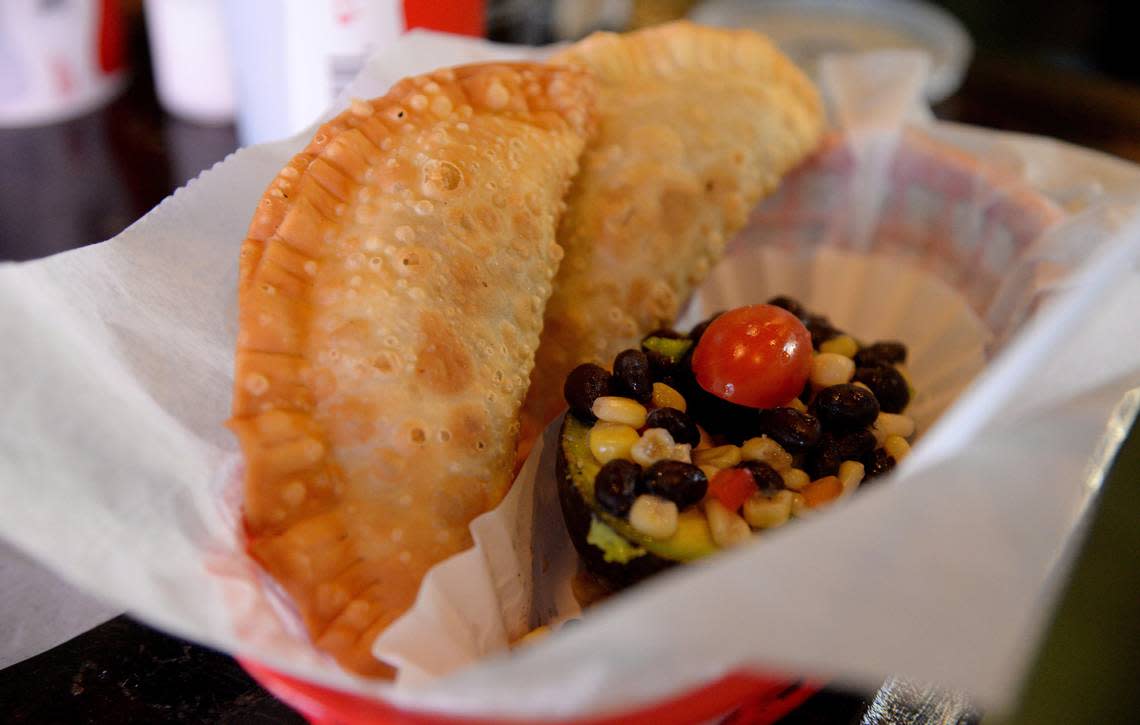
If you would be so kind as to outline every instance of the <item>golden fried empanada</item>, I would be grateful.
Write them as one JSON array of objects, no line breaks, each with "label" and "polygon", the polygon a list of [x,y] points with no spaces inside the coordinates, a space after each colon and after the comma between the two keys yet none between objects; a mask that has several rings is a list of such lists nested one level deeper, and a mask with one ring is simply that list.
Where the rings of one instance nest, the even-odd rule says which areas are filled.
[{"label": "golden fried empanada", "polygon": [[576,169],[592,117],[594,82],[584,71],[536,64],[497,64],[448,69],[400,82],[383,99],[359,102],[320,129],[308,147],[281,171],[260,202],[240,254],[240,321],[231,427],[239,439],[246,463],[244,512],[250,552],[291,596],[315,643],[352,671],[368,675],[391,674],[369,651],[378,633],[411,605],[427,568],[470,545],[468,522],[497,504],[509,486],[521,407],[554,273],[562,254],[554,238],[563,196]]},{"label": "golden fried empanada", "polygon": [[582,361],[609,363],[615,353],[635,345],[644,333],[673,321],[682,302],[703,279],[760,198],[775,188],[783,174],[805,157],[820,141],[824,123],[821,101],[811,82],[765,38],[753,32],[716,29],[678,22],[625,35],[597,33],[554,56],[551,62],[588,68],[599,81],[598,131],[589,143],[571,190],[557,236],[566,253],[546,312],[542,338],[523,415],[522,457],[534,437],[563,407],[561,388],[567,372]]}]

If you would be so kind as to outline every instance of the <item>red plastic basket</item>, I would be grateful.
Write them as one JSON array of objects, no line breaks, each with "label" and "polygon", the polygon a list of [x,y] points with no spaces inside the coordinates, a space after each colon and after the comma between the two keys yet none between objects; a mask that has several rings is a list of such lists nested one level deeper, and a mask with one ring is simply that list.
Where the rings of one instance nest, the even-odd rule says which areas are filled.
[{"label": "red plastic basket", "polygon": [[748,673],[734,673],[698,688],[661,702],[634,709],[581,720],[508,720],[425,711],[401,709],[385,701],[334,690],[280,673],[254,662],[238,658],[238,662],[255,680],[314,724],[329,725],[368,723],[391,725],[522,725],[541,722],[550,725],[677,725],[703,722],[720,717],[731,725],[763,725],[774,722],[791,711],[820,689],[820,684]]}]

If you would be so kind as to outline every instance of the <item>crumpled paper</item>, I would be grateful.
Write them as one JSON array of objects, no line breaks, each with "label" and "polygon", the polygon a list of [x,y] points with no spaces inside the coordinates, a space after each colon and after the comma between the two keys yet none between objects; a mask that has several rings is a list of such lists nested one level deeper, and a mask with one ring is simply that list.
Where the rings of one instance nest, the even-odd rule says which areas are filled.
[{"label": "crumpled paper", "polygon": [[[1058,143],[926,122],[906,91],[855,146],[876,157],[898,144],[898,122],[908,117],[929,136],[989,160],[1043,191],[1072,214],[1060,231],[1035,241],[1040,257],[1033,289],[1045,291],[1032,306],[1001,317],[990,362],[924,436],[893,480],[762,543],[659,578],[593,610],[575,629],[511,654],[398,689],[349,677],[312,651],[286,612],[273,591],[241,551],[233,475],[234,443],[219,423],[229,415],[237,249],[260,191],[307,136],[239,152],[180,191],[111,242],[32,263],[0,266],[0,360],[7,403],[0,425],[0,536],[76,585],[159,627],[315,681],[390,698],[403,706],[531,717],[594,713],[650,701],[744,666],[837,678],[865,686],[895,672],[967,690],[987,706],[1002,707],[1013,694],[1096,481],[1088,462],[1125,390],[1140,384],[1140,345],[1130,333],[1140,290],[1136,268],[1140,219],[1129,207],[1140,174],[1130,167]],[[348,93],[376,96],[400,77],[446,64],[525,55],[533,51],[416,32],[375,58]],[[887,84],[915,76],[907,58],[867,57],[839,66],[838,81]],[[785,290],[815,304],[821,284]],[[862,239],[875,240],[873,220],[864,220]],[[1115,426],[1135,413],[1124,401]],[[843,310],[824,310],[843,323]]]}]

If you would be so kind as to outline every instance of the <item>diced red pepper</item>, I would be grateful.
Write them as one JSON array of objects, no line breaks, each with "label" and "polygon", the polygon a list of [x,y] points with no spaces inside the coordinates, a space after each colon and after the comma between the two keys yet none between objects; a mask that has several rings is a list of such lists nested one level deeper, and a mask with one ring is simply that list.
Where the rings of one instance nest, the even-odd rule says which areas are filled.
[{"label": "diced red pepper", "polygon": [[843,492],[842,484],[836,476],[827,476],[807,484],[801,491],[806,503],[809,507],[814,508],[830,503],[839,497]]},{"label": "diced red pepper", "polygon": [[730,511],[734,512],[740,509],[743,504],[758,488],[752,475],[748,470],[740,468],[727,468],[718,472],[709,483],[708,495],[716,498]]}]

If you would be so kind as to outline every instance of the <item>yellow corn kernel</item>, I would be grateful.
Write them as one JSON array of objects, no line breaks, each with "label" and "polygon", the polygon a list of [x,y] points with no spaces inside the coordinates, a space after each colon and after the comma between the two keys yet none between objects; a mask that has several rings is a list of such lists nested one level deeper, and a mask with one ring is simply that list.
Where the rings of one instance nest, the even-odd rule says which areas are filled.
[{"label": "yellow corn kernel", "polygon": [[848,358],[853,358],[858,351],[858,345],[854,339],[847,335],[840,335],[826,341],[820,345],[820,352],[838,354]]},{"label": "yellow corn kernel", "polygon": [[820,353],[813,356],[810,378],[811,383],[817,388],[823,388],[846,383],[852,378],[855,368],[853,359],[834,353]]},{"label": "yellow corn kernel", "polygon": [[705,513],[708,520],[711,537],[716,545],[721,548],[727,548],[738,545],[747,541],[751,538],[751,530],[747,522],[740,516],[723,505],[718,499],[710,498],[705,503]]},{"label": "yellow corn kernel", "polygon": [[807,412],[807,407],[805,403],[797,397],[792,399],[788,406],[800,412]]},{"label": "yellow corn kernel", "polygon": [[686,402],[683,396],[677,391],[669,385],[659,382],[654,382],[652,386],[652,405],[658,408],[663,408],[667,407],[676,409],[682,412],[686,411]]},{"label": "yellow corn kernel", "polygon": [[898,435],[890,435],[884,440],[883,447],[890,456],[897,462],[901,461],[910,451],[910,445],[904,438]]},{"label": "yellow corn kernel", "polygon": [[897,435],[907,439],[914,434],[915,426],[914,420],[908,416],[904,415],[881,412],[876,419],[871,430],[880,446],[890,435]]},{"label": "yellow corn kernel", "polygon": [[756,492],[746,500],[743,506],[743,517],[751,527],[757,529],[772,528],[786,523],[791,516],[793,499],[797,494],[790,491],[779,491],[775,496],[768,497]]},{"label": "yellow corn kernel", "polygon": [[643,433],[638,441],[630,448],[630,455],[634,461],[644,467],[648,467],[660,460],[672,460],[690,462],[690,444],[676,444],[671,434],[665,428],[650,428]]},{"label": "yellow corn kernel", "polygon": [[863,480],[865,472],[865,468],[863,463],[851,460],[846,460],[841,463],[838,470],[838,477],[843,489],[843,495],[847,495],[854,491]]},{"label": "yellow corn kernel", "polygon": [[589,439],[589,444],[591,451],[596,459],[603,464],[618,458],[630,459],[632,446],[638,442],[640,437],[637,431],[632,427],[627,425],[600,421],[590,430]]},{"label": "yellow corn kernel", "polygon": [[761,436],[746,441],[741,447],[741,459],[746,460],[753,460],[765,462],[778,472],[782,472],[792,467],[793,457],[780,446],[777,442],[766,436]]},{"label": "yellow corn kernel", "polygon": [[645,535],[658,540],[668,539],[676,532],[678,525],[678,509],[674,502],[649,494],[643,494],[636,498],[629,511],[629,522],[634,529]]},{"label": "yellow corn kernel", "polygon": [[803,469],[792,468],[780,472],[784,482],[785,487],[793,491],[799,491],[810,482],[810,477]]},{"label": "yellow corn kernel", "polygon": [[693,452],[693,461],[698,465],[708,465],[720,468],[729,468],[741,462],[741,448],[730,444],[699,450]]},{"label": "yellow corn kernel", "polygon": [[628,398],[617,396],[601,396],[594,400],[591,410],[600,421],[623,424],[635,428],[640,428],[645,425],[647,417],[647,411],[645,407],[636,401]]}]

